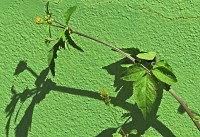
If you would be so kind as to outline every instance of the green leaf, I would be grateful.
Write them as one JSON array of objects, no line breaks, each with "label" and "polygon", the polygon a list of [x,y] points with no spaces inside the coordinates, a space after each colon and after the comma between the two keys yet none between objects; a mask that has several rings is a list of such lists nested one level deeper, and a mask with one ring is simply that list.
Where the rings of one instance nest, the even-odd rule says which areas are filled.
[{"label": "green leaf", "polygon": [[54,50],[53,49],[49,51],[48,56],[48,66],[50,66],[50,64],[53,58]]},{"label": "green leaf", "polygon": [[46,10],[45,9],[46,14],[50,14],[49,9],[49,1],[48,1],[45,6]]},{"label": "green leaf", "polygon": [[137,54],[137,57],[141,59],[148,60],[153,60],[156,56],[157,53],[155,52],[150,52],[146,53],[141,53]]},{"label": "green leaf", "polygon": [[130,131],[130,134],[135,135],[137,134],[137,130],[135,129],[134,129]]},{"label": "green leaf", "polygon": [[177,82],[176,76],[174,75],[171,68],[167,62],[162,60],[162,61],[157,62],[153,67],[153,68],[152,72],[155,77],[159,80],[169,85],[171,85],[175,83],[176,82]]},{"label": "green leaf", "polygon": [[134,82],[134,86],[133,90],[135,99],[136,102],[138,107],[142,112],[144,119],[147,119],[147,117],[150,113],[151,111],[156,98],[156,94],[157,86],[155,82],[149,75],[145,75],[145,76],[138,80],[139,81]]},{"label": "green leaf", "polygon": [[126,81],[136,81],[141,78],[146,74],[146,70],[141,66],[137,64],[134,64],[131,66],[123,73],[121,78]]},{"label": "green leaf", "polygon": [[172,71],[172,69],[170,65],[165,61],[163,60],[161,60],[157,62],[153,67],[153,69],[160,67],[163,67],[169,71]]},{"label": "green leaf", "polygon": [[128,68],[134,65],[131,63],[129,64],[121,64],[121,67]]},{"label": "green leaf", "polygon": [[67,25],[69,21],[71,16],[76,9],[78,7],[74,6],[72,7],[71,7],[65,12],[64,16],[64,20],[66,23]]},{"label": "green leaf", "polygon": [[65,32],[65,36],[68,41],[69,44],[74,48],[82,52],[84,52],[83,49],[82,49],[75,43],[71,37],[70,32],[69,34],[69,30],[66,30]]},{"label": "green leaf", "polygon": [[112,136],[115,137],[122,137],[122,135],[118,133],[113,133]]}]

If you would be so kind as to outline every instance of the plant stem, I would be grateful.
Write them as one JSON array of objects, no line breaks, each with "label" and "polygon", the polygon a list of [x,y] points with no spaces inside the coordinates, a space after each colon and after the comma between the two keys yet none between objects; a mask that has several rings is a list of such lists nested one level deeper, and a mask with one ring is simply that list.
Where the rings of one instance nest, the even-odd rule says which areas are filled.
[{"label": "plant stem", "polygon": [[[124,52],[118,48],[114,46],[102,41],[98,39],[82,33],[80,32],[78,32],[74,30],[71,28],[69,28],[69,31],[72,33],[76,34],[80,36],[83,36],[84,37],[92,40],[102,44],[114,50],[115,51],[116,51],[121,54],[128,58],[129,59],[134,63],[135,63],[135,59],[131,56],[128,54]],[[65,28],[66,26],[66,25],[58,21],[54,20],[51,22],[54,22],[62,26],[61,29],[62,27]],[[151,74],[151,73],[149,69],[142,64],[140,64],[146,71],[150,76]]]},{"label": "plant stem", "polygon": [[64,30],[65,27],[52,24],[48,24],[51,26],[59,28],[63,28]]},{"label": "plant stem", "polygon": [[51,21],[54,22],[64,27],[65,29],[66,25],[56,20]]},{"label": "plant stem", "polygon": [[116,117],[115,116],[114,111],[113,113],[111,106],[110,108],[110,104],[108,104],[109,109],[112,114],[113,118],[115,121],[118,127],[119,129],[120,127],[120,130],[122,133],[124,137],[128,137],[127,136],[118,122]]},{"label": "plant stem", "polygon": [[[135,63],[135,58],[134,58],[128,54],[126,53],[114,46],[104,42],[100,40],[95,38],[82,33],[76,31],[70,28],[69,27],[69,31],[72,33],[79,35],[97,42],[102,44],[118,52],[123,55],[129,59],[134,63]],[[191,119],[194,123],[195,125],[198,129],[199,131],[200,129],[200,124],[196,121],[194,120],[194,116],[190,109],[186,106],[182,99],[177,95],[176,94],[171,88],[168,92],[170,92],[172,96],[174,96],[175,99],[183,106],[185,110],[188,114]],[[140,64],[147,72],[150,76],[151,75],[151,71],[142,64]],[[65,29],[66,25],[55,20],[52,21],[62,26],[63,29],[64,27]],[[112,111],[114,119],[116,120],[116,119],[113,112]],[[126,136],[125,132],[124,135]]]},{"label": "plant stem", "polygon": [[[87,35],[76,31],[70,28],[69,27],[70,32],[76,34],[80,35],[78,36],[83,36],[84,37],[92,40],[102,44],[114,50],[123,55],[129,59],[134,63],[135,63],[135,59],[131,56],[128,54],[124,52],[118,48],[114,46],[102,41],[98,39]],[[147,68],[142,64],[140,64],[146,71],[150,76],[151,74],[151,73],[149,69]]]},{"label": "plant stem", "polygon": [[192,112],[191,111],[179,96],[171,89],[167,92],[170,92],[171,94],[183,107],[193,122],[200,132],[200,126],[199,122],[194,120],[195,117],[194,116]]}]

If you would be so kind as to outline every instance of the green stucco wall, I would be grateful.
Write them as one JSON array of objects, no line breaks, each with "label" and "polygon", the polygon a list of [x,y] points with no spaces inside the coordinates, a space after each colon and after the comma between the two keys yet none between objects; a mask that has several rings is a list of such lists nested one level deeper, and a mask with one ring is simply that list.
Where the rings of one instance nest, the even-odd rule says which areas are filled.
[{"label": "green stucco wall", "polygon": [[[44,7],[45,1],[39,0],[1,0],[0,5],[0,78],[1,82],[0,93],[0,136],[4,137],[9,129],[9,137],[27,137],[92,137],[96,136],[103,137],[110,137],[115,130],[116,126],[108,109],[102,101],[98,93],[104,87],[112,98],[114,104],[113,108],[118,119],[122,123],[128,119],[120,117],[130,111],[132,114],[132,119],[125,126],[125,131],[129,131],[134,128],[139,129],[142,133],[141,137],[171,137],[175,136],[180,137],[200,137],[199,132],[185,112],[182,115],[177,112],[179,104],[168,92],[164,92],[162,101],[157,112],[158,117],[156,121],[151,121],[150,126],[146,125],[140,121],[140,115],[135,106],[130,104],[135,102],[132,97],[125,101],[127,95],[129,91],[125,89],[119,93],[115,92],[116,88],[115,74],[119,71],[115,62],[122,59],[123,57],[102,45],[75,35],[72,36],[76,42],[85,52],[81,53],[71,48],[71,51],[63,50],[59,51],[59,56],[56,60],[56,77],[52,77],[50,73],[47,75],[47,79],[41,87],[40,82],[46,75],[48,47],[44,45],[45,32],[45,28],[35,24],[35,17],[44,15]],[[178,81],[173,88],[187,104],[195,114],[200,114],[200,97],[199,93],[200,73],[200,0],[82,0],[63,0],[58,4],[54,3],[58,0],[51,1],[50,10],[54,13],[54,17],[60,19],[62,16],[62,11],[77,4],[78,8],[72,17],[71,25],[74,29],[113,44],[120,48],[125,47],[137,47],[145,51],[155,51],[159,53],[161,59],[167,60],[172,67],[177,77]],[[17,103],[11,91],[16,91],[19,95],[24,96],[33,92],[34,87],[41,93],[27,98],[23,104],[19,100]],[[26,61],[28,67],[37,74],[37,79],[27,69],[18,75],[13,74],[24,67],[17,68],[19,61]],[[7,110],[9,104],[11,108],[16,107],[9,122],[9,117],[13,109]],[[9,127],[6,127],[6,123],[10,123]],[[115,99],[116,95],[119,100]]]}]

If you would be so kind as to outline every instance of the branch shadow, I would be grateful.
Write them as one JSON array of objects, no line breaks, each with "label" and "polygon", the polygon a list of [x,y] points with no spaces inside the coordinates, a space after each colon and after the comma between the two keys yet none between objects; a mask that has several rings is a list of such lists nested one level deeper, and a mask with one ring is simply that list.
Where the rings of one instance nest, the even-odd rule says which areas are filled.
[{"label": "branch shadow", "polygon": [[[76,89],[58,85],[50,79],[47,76],[49,72],[49,68],[43,69],[39,75],[33,70],[28,66],[26,61],[20,61],[18,65],[15,70],[14,75],[18,75],[23,72],[27,71],[32,74],[35,78],[35,88],[31,89],[27,88],[22,92],[18,94],[13,85],[11,89],[12,97],[10,102],[7,106],[5,110],[7,117],[7,123],[5,128],[6,132],[6,137],[10,136],[9,135],[9,131],[11,122],[14,116],[14,123],[16,124],[15,131],[15,137],[27,137],[28,133],[31,128],[32,119],[35,106],[45,99],[46,95],[51,91],[61,92],[69,94],[78,95],[89,98],[97,99],[98,100],[102,100],[99,93],[97,92],[85,90]],[[126,83],[120,79],[120,73],[124,70],[119,67],[122,60],[106,67],[104,67],[111,75],[115,75],[115,80],[114,85],[118,93],[117,97],[110,97],[112,104],[130,112],[122,116],[127,119],[125,123],[122,126],[126,133],[129,133],[133,128],[138,130],[138,134],[132,137],[138,137],[144,133],[150,126],[156,129],[162,135],[165,137],[173,137],[175,136],[162,122],[158,121],[156,115],[159,104],[162,97],[162,93],[160,93],[156,101],[154,109],[152,114],[150,120],[146,121],[144,120],[140,111],[135,104],[132,104],[126,101],[126,100],[132,96],[132,83]],[[31,102],[28,107],[27,107],[23,116],[17,124],[16,123],[20,110],[24,102],[30,98]],[[118,128],[110,128],[103,131],[96,136],[99,137],[108,137],[112,135]],[[17,103],[20,103],[20,106],[17,110]],[[131,121],[127,121],[130,119],[132,119]],[[15,113],[16,110],[16,115]]]},{"label": "branch shadow", "polygon": [[[107,70],[108,73],[115,76],[114,86],[116,87],[117,96],[113,102],[114,105],[120,106],[124,106],[123,108],[129,111],[130,112],[125,114],[121,117],[128,120],[122,125],[122,127],[125,132],[126,133],[130,133],[131,130],[136,129],[138,134],[134,135],[129,135],[129,137],[139,137],[144,134],[147,129],[151,127],[158,131],[163,137],[175,137],[175,136],[170,129],[165,126],[162,122],[157,119],[160,116],[157,116],[157,112],[163,95],[163,90],[166,87],[162,87],[161,84],[158,83],[157,97],[150,115],[148,119],[144,121],[144,119],[141,112],[135,103],[128,106],[126,100],[130,98],[133,94],[132,91],[133,87],[133,83],[132,82],[128,83],[126,83],[121,79],[120,78],[121,74],[123,73],[125,69],[120,66],[126,60],[125,58],[110,65],[103,67],[103,69]],[[113,135],[109,133],[113,133],[116,132],[117,128],[110,128],[105,130],[96,137],[104,137],[104,136],[109,134],[110,136],[111,137]],[[132,119],[131,121],[128,119]]]}]

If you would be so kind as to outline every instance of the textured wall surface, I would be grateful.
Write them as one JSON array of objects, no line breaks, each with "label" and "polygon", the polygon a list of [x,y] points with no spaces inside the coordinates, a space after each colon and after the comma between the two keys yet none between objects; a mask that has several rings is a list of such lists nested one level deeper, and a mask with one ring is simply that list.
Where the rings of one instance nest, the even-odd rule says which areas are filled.
[{"label": "textured wall surface", "polygon": [[[98,136],[101,137],[109,137],[116,130],[116,126],[108,109],[102,101],[99,95],[99,90],[104,87],[113,98],[113,109],[120,123],[126,122],[127,118],[120,117],[126,113],[131,112],[132,119],[124,126],[127,132],[134,128],[140,130],[142,137],[159,137],[163,136],[168,137],[188,137],[186,136],[196,137],[200,136],[199,132],[188,117],[186,113],[180,115],[177,111],[179,105],[175,99],[168,93],[164,92],[162,101],[157,112],[158,117],[156,121],[152,120],[148,126],[141,122],[139,114],[135,106],[131,104],[135,102],[132,97],[125,101],[128,90],[124,89],[119,93],[114,91],[120,85],[116,85],[115,76],[118,71],[116,62],[124,57],[114,52],[102,45],[75,35],[72,36],[77,43],[85,52],[81,53],[71,48],[71,50],[61,50],[56,61],[56,77],[52,77],[50,73],[47,76],[47,54],[50,47],[45,46],[44,42],[45,34],[45,27],[36,25],[35,18],[44,15],[44,8],[45,0],[1,0],[0,9],[0,77],[1,83],[0,100],[1,104],[0,111],[0,136],[3,137],[9,134],[10,137],[90,137]],[[200,73],[200,4],[199,0],[188,1],[176,0],[70,0],[60,0],[60,4],[56,4],[57,0],[52,0],[50,8],[55,18],[61,19],[64,10],[77,4],[78,8],[72,17],[71,25],[74,29],[98,38],[109,43],[115,44],[118,47],[137,47],[146,51],[155,51],[159,53],[161,59],[167,60],[172,67],[177,77],[178,81],[173,88],[187,104],[195,114],[200,114],[200,97],[199,93]],[[14,75],[15,71],[20,72],[23,68],[23,64],[26,69],[18,75]],[[21,60],[21,66],[17,69],[17,65]],[[17,98],[25,98],[20,102]],[[41,86],[41,80],[46,79]],[[36,95],[35,91],[40,91]]]}]

